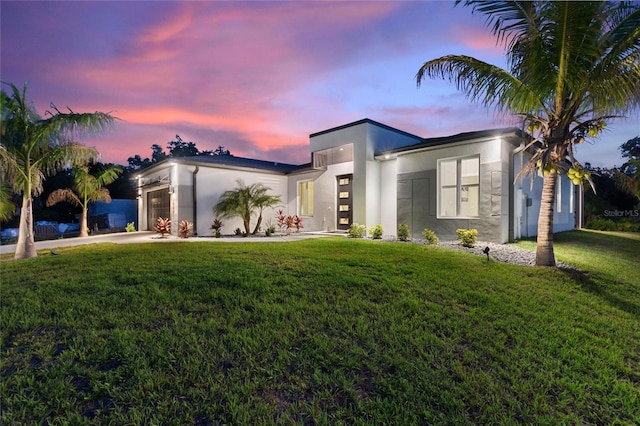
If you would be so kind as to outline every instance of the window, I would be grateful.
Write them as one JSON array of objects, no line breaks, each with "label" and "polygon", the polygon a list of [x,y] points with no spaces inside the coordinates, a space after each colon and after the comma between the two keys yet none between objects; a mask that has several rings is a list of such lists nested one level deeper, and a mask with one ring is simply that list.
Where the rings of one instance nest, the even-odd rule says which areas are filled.
[{"label": "window", "polygon": [[299,215],[302,216],[312,217],[314,213],[313,207],[314,193],[314,181],[303,181],[298,183],[298,195],[299,205],[298,207]]},{"label": "window", "polygon": [[439,173],[439,217],[477,217],[479,214],[479,156],[472,157],[446,160],[442,160],[438,162]]}]

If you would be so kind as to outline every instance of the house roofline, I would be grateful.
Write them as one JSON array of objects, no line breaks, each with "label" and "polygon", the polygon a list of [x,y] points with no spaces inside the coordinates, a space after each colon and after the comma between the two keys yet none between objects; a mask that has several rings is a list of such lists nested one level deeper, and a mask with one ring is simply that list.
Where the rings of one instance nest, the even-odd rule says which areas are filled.
[{"label": "house roofline", "polygon": [[350,123],[314,133],[310,134],[308,138],[311,138],[325,134],[364,124],[369,124],[400,134],[419,140],[424,139],[421,137],[407,132],[387,125],[368,118],[366,118]]},{"label": "house roofline", "polygon": [[[285,175],[295,171],[302,167],[308,166],[308,164],[299,165],[247,158],[243,157],[231,156],[227,158],[221,158],[227,156],[190,156],[188,157],[182,157],[168,158],[142,170],[139,170],[137,174],[145,174],[158,168],[165,167],[172,163],[188,165],[194,165],[206,167],[214,167],[228,169],[268,172],[268,173]],[[210,161],[214,159],[217,161]]]},{"label": "house roofline", "polygon": [[383,151],[376,152],[375,157],[379,156],[395,154],[400,154],[413,151],[424,150],[435,147],[439,147],[443,145],[448,145],[460,142],[471,142],[476,140],[507,136],[514,136],[521,137],[526,134],[516,127],[509,127],[507,128],[501,128],[476,131],[460,133],[455,135],[442,137],[426,138],[416,144],[405,146]]}]

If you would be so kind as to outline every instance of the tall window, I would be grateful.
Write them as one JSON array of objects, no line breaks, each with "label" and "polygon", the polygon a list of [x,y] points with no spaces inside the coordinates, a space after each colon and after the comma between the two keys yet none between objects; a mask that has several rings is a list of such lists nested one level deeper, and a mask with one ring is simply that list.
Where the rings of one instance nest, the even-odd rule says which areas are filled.
[{"label": "tall window", "polygon": [[439,182],[439,217],[477,217],[479,213],[479,156],[445,160],[440,160],[438,164]]},{"label": "tall window", "polygon": [[313,207],[314,205],[313,201],[314,199],[314,181],[303,181],[298,183],[298,198],[299,202],[298,211],[300,216],[312,217],[314,213]]}]

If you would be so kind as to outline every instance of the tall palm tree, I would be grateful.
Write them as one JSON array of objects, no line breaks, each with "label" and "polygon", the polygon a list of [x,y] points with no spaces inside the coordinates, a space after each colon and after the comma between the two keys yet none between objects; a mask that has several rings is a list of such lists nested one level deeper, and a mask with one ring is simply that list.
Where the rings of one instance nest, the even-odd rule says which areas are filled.
[{"label": "tall palm tree", "polygon": [[14,84],[4,83],[9,86],[11,94],[7,94],[4,90],[0,93],[0,100],[2,112],[0,153],[0,174],[11,185],[13,190],[22,194],[22,206],[20,213],[19,235],[14,258],[19,259],[37,256],[34,244],[32,198],[42,192],[44,178],[67,166],[87,163],[97,158],[99,153],[94,149],[84,146],[72,140],[83,131],[102,131],[116,119],[109,114],[100,112],[90,113],[76,113],[70,109],[66,112],[61,112],[51,103],[52,111],[47,111],[48,118],[40,118],[33,107],[27,100],[27,84],[21,92]]},{"label": "tall palm tree", "polygon": [[89,203],[93,201],[111,201],[110,192],[104,186],[114,182],[122,171],[121,167],[113,166],[101,167],[95,173],[91,174],[88,165],[75,166],[72,170],[74,181],[73,189],[58,189],[51,193],[47,199],[46,204],[49,206],[65,201],[80,207],[82,207],[82,214],[79,237],[84,237],[88,236],[88,225],[87,215]]},{"label": "tall palm tree", "polygon": [[567,171],[566,159],[575,168],[582,167],[573,155],[573,147],[599,132],[613,119],[637,110],[640,105],[640,7],[637,2],[519,1],[490,1],[468,0],[463,4],[486,16],[488,25],[497,39],[507,50],[508,71],[469,56],[449,55],[425,62],[416,75],[418,85],[427,78],[449,79],[473,101],[522,118],[525,126],[536,137],[527,147],[533,149],[534,154],[522,172],[535,173],[536,168],[545,169],[538,225],[536,265],[555,266],[553,246],[553,209],[557,175]]},{"label": "tall palm tree", "polygon": [[258,210],[258,217],[256,226],[252,234],[256,234],[262,222],[262,213],[264,208],[273,206],[277,204],[281,201],[280,197],[267,194],[271,189],[260,183],[245,185],[242,180],[237,180],[237,188],[225,191],[221,196],[218,202],[213,209],[214,213],[222,218],[239,216],[242,218],[246,236],[251,234],[250,225],[251,218]]}]

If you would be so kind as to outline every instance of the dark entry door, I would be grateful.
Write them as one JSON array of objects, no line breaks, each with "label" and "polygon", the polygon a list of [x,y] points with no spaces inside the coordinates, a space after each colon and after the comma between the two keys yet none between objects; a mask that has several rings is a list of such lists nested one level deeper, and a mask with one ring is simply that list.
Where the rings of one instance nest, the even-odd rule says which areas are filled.
[{"label": "dark entry door", "polygon": [[353,197],[352,190],[353,186],[352,181],[353,174],[346,175],[337,176],[337,229],[342,230],[347,230],[350,226],[352,222],[352,208],[353,206],[352,201]]},{"label": "dark entry door", "polygon": [[153,230],[157,222],[157,217],[170,218],[170,197],[169,190],[166,188],[159,190],[149,192],[147,196],[147,213],[148,211],[147,222],[148,230]]}]

